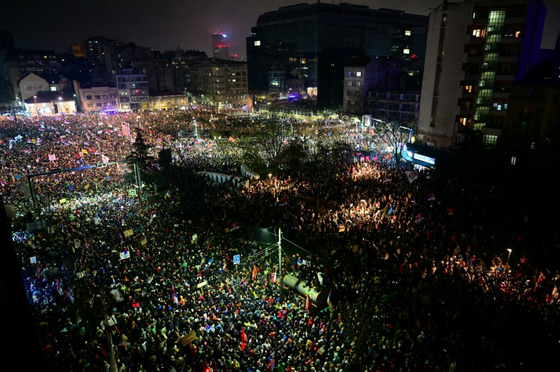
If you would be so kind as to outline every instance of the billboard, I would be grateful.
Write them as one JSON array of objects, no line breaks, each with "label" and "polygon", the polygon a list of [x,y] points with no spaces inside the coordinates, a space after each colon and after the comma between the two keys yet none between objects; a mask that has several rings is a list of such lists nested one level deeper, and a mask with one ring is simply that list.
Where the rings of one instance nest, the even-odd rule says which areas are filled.
[{"label": "billboard", "polygon": [[44,79],[32,73],[31,73],[21,80],[19,84],[19,88],[21,93],[22,99],[25,100],[34,96],[37,92],[42,91],[50,91],[49,83]]}]

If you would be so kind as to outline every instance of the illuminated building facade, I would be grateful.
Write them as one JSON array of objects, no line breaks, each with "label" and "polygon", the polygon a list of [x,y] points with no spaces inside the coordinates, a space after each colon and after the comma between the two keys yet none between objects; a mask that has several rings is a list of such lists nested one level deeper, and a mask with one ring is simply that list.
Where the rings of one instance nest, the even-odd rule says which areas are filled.
[{"label": "illuminated building facade", "polygon": [[510,93],[513,85],[537,64],[546,14],[546,8],[541,0],[475,0],[456,3],[444,2],[430,14],[428,37],[419,121],[419,132],[421,140],[436,147],[449,147],[465,141],[477,133],[487,147],[495,146],[504,128]]},{"label": "illuminated building facade", "polygon": [[193,91],[204,96],[207,101],[212,104],[222,106],[234,105],[239,106],[243,106],[248,104],[247,71],[247,64],[243,62],[231,61],[217,60],[194,64],[192,67],[192,83]]},{"label": "illuminated building facade", "polygon": [[148,80],[146,74],[135,74],[130,70],[125,69],[123,74],[119,74],[115,75],[118,92],[119,111],[136,111],[145,109],[149,109],[149,103],[150,101],[149,97]]},{"label": "illuminated building facade", "polygon": [[[406,63],[423,61],[426,44],[427,16],[408,14],[402,11],[386,9],[373,10],[366,6],[347,4],[330,4],[317,2],[310,4],[300,4],[282,7],[275,11],[265,13],[260,16],[246,41],[249,78],[249,91],[253,94],[266,94],[272,85],[270,79],[276,79],[278,84],[285,83],[286,90],[282,93],[287,97],[291,80],[297,83],[301,80],[302,91],[306,94],[310,90],[317,93],[315,97],[306,96],[316,108],[341,108],[343,103],[343,76],[345,63],[357,56],[389,56],[400,59],[404,62],[401,68],[419,72],[417,67],[409,68]],[[278,79],[278,71],[283,71],[285,79]]]},{"label": "illuminated building facade", "polygon": [[230,58],[229,51],[229,45],[227,41],[227,35],[220,32],[212,34],[212,39],[213,57],[220,59],[226,59],[226,60]]}]

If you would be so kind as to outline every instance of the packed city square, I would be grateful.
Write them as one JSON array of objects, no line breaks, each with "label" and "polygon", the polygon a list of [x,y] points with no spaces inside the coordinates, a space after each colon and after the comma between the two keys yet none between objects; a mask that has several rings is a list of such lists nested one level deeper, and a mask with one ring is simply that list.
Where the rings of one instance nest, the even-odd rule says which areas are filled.
[{"label": "packed city square", "polygon": [[[4,203],[14,205],[17,217],[12,221],[13,241],[22,266],[22,277],[44,349],[46,371],[347,371],[476,371],[533,369],[557,364],[559,315],[558,271],[545,267],[526,238],[529,224],[522,200],[514,207],[509,203],[515,192],[497,185],[438,178],[403,163],[397,167],[375,140],[375,134],[337,121],[292,122],[294,127],[313,126],[304,136],[296,129],[286,130],[286,141],[301,140],[305,146],[339,140],[354,148],[365,145],[375,156],[343,162],[307,162],[301,167],[257,178],[241,173],[243,154],[235,142],[251,135],[256,115],[193,108],[186,110],[119,114],[8,118],[0,122],[1,186]],[[126,176],[136,135],[140,132],[153,160],[140,185]],[[282,282],[287,275],[301,279],[318,292],[328,293],[326,304],[307,297]],[[280,228],[286,243],[279,266],[277,244],[260,241],[263,231],[277,241]],[[510,218],[507,246],[502,246],[497,225],[506,218]],[[159,150],[171,149],[171,165],[157,165]],[[200,172],[213,172],[231,176],[217,181]],[[37,220],[45,221],[44,228],[29,228]]]}]

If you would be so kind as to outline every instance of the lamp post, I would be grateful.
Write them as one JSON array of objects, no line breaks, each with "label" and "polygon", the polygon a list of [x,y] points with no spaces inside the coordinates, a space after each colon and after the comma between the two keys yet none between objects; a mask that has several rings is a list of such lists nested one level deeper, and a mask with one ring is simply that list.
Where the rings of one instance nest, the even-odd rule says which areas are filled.
[{"label": "lamp post", "polygon": [[37,105],[37,96],[35,95],[33,96],[34,100],[34,105],[36,116],[39,116],[39,111]]},{"label": "lamp post", "polygon": [[509,262],[512,251],[512,249],[510,248],[507,249],[508,253],[507,264],[509,267]]}]

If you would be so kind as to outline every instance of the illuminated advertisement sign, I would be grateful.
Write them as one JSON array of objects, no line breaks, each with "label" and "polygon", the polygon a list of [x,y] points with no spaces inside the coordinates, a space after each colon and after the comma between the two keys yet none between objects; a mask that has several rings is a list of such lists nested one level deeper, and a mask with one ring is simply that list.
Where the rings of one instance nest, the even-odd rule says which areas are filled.
[{"label": "illuminated advertisement sign", "polygon": [[435,165],[435,160],[434,158],[419,154],[420,153],[414,153],[414,159],[430,164]]}]

